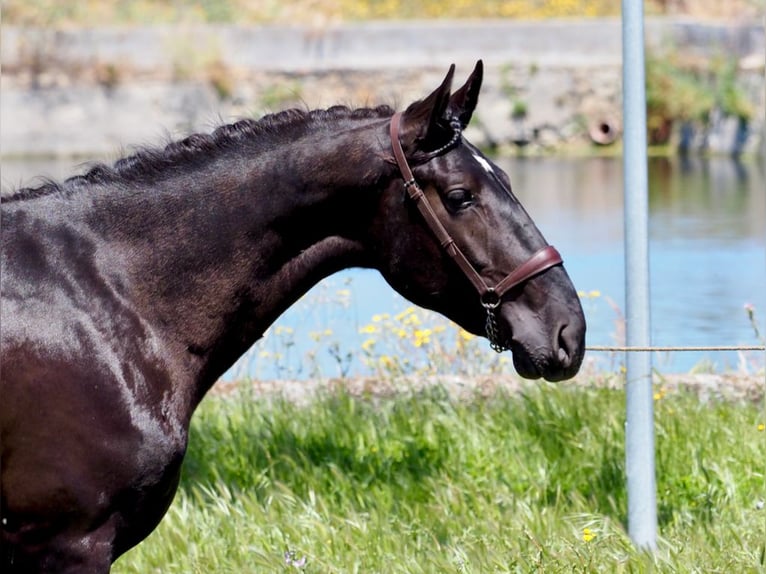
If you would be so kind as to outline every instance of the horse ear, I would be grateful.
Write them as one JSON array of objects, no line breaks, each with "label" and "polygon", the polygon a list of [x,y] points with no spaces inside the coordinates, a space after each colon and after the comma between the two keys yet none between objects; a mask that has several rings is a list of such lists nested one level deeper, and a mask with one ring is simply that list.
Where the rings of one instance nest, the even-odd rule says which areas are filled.
[{"label": "horse ear", "polygon": [[483,64],[482,60],[478,60],[472,73],[464,85],[451,96],[449,104],[450,114],[458,118],[463,129],[468,125],[478,102],[478,98],[483,78]]},{"label": "horse ear", "polygon": [[450,91],[456,65],[453,64],[439,87],[424,99],[413,103],[406,109],[402,115],[400,133],[400,137],[403,147],[411,149],[416,148],[423,152],[439,147],[439,143],[446,133],[443,118],[446,118],[450,102]]}]

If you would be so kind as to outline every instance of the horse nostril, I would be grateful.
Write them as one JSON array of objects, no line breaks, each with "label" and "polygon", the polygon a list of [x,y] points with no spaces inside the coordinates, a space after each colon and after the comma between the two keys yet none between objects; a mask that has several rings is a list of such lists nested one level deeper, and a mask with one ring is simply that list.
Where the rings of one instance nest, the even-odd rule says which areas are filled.
[{"label": "horse nostril", "polygon": [[567,328],[567,324],[563,324],[559,329],[557,341],[558,346],[557,357],[559,362],[564,366],[568,366],[571,361],[572,352],[567,341],[567,337],[564,335]]}]

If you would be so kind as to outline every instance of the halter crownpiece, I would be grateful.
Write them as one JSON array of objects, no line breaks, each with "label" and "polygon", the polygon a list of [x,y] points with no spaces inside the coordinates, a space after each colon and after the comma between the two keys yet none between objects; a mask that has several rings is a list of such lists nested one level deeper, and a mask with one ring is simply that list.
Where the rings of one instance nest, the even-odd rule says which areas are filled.
[{"label": "halter crownpiece", "polygon": [[[497,352],[510,349],[500,338],[496,312],[505,293],[535,276],[563,262],[559,253],[553,246],[547,245],[538,251],[494,286],[490,286],[467,259],[438,218],[423,191],[416,181],[404,153],[399,136],[399,132],[402,113],[398,112],[392,118],[390,126],[390,137],[395,160],[404,180],[404,187],[407,194],[415,203],[420,213],[442,247],[455,262],[478,291],[480,300],[487,313],[485,329],[491,348]],[[428,155],[428,160],[457,144],[461,137],[462,127],[458,119],[454,117],[449,121],[455,132],[449,143]]]}]

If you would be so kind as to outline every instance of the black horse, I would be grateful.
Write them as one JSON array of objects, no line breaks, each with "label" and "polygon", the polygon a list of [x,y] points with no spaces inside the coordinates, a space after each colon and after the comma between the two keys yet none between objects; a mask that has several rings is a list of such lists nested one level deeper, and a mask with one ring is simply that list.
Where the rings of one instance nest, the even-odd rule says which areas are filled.
[{"label": "black horse", "polygon": [[176,491],[192,413],[212,384],[291,305],[317,281],[341,269],[356,266],[377,269],[396,290],[415,304],[439,311],[473,333],[488,335],[496,349],[512,349],[516,370],[525,377],[559,380],[575,375],[583,358],[585,324],[579,300],[554,248],[549,247],[511,191],[508,176],[460,136],[477,104],[482,75],[481,61],[463,87],[451,95],[453,67],[437,90],[396,116],[390,108],[289,111],[220,127],[209,135],[194,135],[160,149],[144,149],[109,166],[97,165],[81,176],[20,191],[2,200],[2,355],[0,396],[2,572],[109,572],[112,561],[147,536],[160,521]]}]

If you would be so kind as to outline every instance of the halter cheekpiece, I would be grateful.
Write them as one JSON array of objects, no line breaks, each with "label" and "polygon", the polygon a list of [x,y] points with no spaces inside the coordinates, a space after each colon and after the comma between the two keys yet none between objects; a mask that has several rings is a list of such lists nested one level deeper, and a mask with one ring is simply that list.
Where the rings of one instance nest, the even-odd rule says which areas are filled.
[{"label": "halter cheekpiece", "polygon": [[[399,132],[402,113],[398,112],[392,118],[390,126],[390,136],[395,159],[404,180],[404,190],[415,203],[422,216],[442,247],[455,262],[478,291],[480,300],[487,313],[485,329],[491,348],[497,352],[511,349],[508,345],[500,340],[500,334],[498,326],[497,311],[506,292],[550,268],[562,263],[562,259],[558,251],[552,246],[543,247],[494,286],[490,286],[467,259],[440,221],[422,190],[416,181],[404,153],[399,137]],[[456,145],[461,140],[462,128],[459,120],[454,117],[449,121],[453,131],[453,138],[447,144],[428,154],[428,159],[435,157]]]}]

